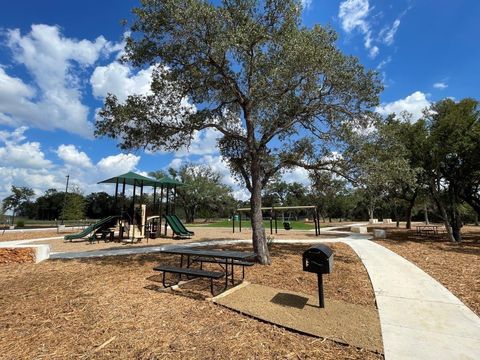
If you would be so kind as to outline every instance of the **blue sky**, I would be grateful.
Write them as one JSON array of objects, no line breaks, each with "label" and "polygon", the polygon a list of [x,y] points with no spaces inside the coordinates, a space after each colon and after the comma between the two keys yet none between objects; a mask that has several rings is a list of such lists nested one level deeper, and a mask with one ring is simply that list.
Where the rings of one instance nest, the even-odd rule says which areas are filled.
[{"label": "blue sky", "polygon": [[[98,180],[131,170],[145,173],[190,161],[208,164],[221,173],[226,183],[234,185],[233,179],[215,149],[215,133],[211,131],[198,134],[189,151],[183,150],[176,153],[149,154],[142,152],[122,154],[111,139],[93,139],[91,132],[96,112],[107,92],[112,92],[123,98],[131,93],[146,91],[149,83],[149,69],[139,72],[117,62],[125,29],[120,24],[120,19],[131,19],[131,8],[137,5],[137,1],[35,1],[19,0],[4,2],[0,14],[0,174],[0,199],[7,195],[11,185],[33,187],[38,194],[50,187],[63,189],[66,174],[86,193],[111,189],[95,185]],[[473,0],[456,1],[440,0],[400,0],[393,2],[366,0],[331,1],[312,0],[304,2],[303,22],[307,27],[317,23],[332,26],[339,34],[338,45],[344,52],[358,57],[367,68],[376,69],[381,73],[385,86],[377,112],[384,114],[406,110],[418,117],[421,110],[431,102],[447,97],[458,99],[465,97],[479,98],[480,64],[479,30],[480,2]],[[306,181],[306,173],[299,169],[285,175],[288,181]],[[237,195],[242,198],[246,194],[237,187]]]}]

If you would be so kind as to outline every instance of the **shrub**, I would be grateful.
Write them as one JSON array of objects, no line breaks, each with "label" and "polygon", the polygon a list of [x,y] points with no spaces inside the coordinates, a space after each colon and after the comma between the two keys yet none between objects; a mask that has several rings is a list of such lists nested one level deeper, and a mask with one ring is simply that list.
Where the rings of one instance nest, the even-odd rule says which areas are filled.
[{"label": "shrub", "polygon": [[22,220],[18,220],[16,223],[16,227],[21,228],[25,226],[25,222]]}]

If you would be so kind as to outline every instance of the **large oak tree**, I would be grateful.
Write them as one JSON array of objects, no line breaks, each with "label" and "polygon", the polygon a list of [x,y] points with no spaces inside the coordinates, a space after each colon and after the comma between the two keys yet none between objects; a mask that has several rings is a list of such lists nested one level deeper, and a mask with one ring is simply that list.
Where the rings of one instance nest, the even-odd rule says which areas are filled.
[{"label": "large oak tree", "polygon": [[[131,96],[121,104],[114,95],[107,96],[95,134],[121,138],[121,148],[147,147],[152,150],[171,150],[188,145],[196,131],[212,127],[222,134],[219,145],[222,154],[229,164],[234,174],[241,178],[251,194],[253,244],[259,262],[265,264],[270,262],[262,219],[262,189],[277,172],[295,166],[303,166],[309,169],[330,169],[334,165],[328,155],[350,126],[365,125],[368,121],[371,108],[377,105],[381,85],[375,72],[365,70],[356,58],[342,54],[335,44],[337,37],[333,29],[316,25],[309,29],[301,24],[301,3],[293,0],[224,0],[218,6],[203,0],[141,0],[141,6],[133,10],[136,17],[126,48],[124,60],[139,68],[155,65],[151,94]],[[196,107],[184,106],[186,99]]]}]

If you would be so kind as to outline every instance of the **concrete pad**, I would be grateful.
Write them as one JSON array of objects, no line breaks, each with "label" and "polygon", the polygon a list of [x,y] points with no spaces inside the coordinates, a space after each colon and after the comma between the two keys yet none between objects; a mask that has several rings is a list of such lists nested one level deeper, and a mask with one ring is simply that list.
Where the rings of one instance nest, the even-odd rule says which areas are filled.
[{"label": "concrete pad", "polygon": [[256,284],[249,284],[227,295],[215,298],[213,301],[218,304],[273,324],[304,333],[371,350],[379,353],[383,351],[378,315],[376,309],[372,306],[363,306],[332,299],[325,299],[325,308],[318,308],[318,298],[314,296],[278,289]]}]

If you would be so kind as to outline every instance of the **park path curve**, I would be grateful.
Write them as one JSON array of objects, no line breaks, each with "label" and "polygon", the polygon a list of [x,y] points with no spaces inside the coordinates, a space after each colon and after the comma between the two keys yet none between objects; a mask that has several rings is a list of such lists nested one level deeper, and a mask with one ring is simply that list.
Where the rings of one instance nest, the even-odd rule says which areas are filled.
[{"label": "park path curve", "polygon": [[[317,241],[307,240],[276,240],[277,243],[343,242],[351,246],[362,261],[370,277],[375,294],[380,319],[386,360],[429,360],[480,359],[480,318],[442,285],[415,265],[397,254],[382,246],[369,240],[369,236],[339,231],[332,228],[321,231],[342,236]],[[250,240],[232,240],[190,243],[179,245],[167,245],[151,247],[139,247],[126,249],[93,251],[78,253],[62,253],[52,254],[51,258],[67,259],[71,258],[122,255],[149,253],[173,247],[184,246],[204,246],[234,243],[248,243]]]}]

